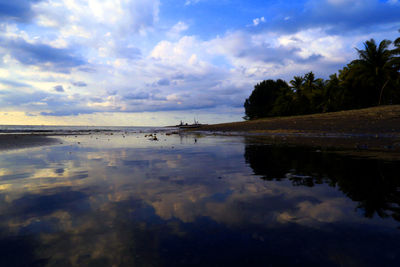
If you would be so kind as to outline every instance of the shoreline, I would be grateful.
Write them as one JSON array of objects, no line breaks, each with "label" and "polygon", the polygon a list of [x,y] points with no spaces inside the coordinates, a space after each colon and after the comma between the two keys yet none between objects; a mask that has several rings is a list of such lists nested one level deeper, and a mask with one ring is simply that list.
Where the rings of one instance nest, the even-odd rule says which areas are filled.
[{"label": "shoreline", "polygon": [[[391,106],[381,106],[364,109],[298,116],[266,118],[257,120],[208,125],[202,125],[198,128],[188,129],[171,129],[163,128],[167,135],[176,134],[216,135],[227,136],[242,136],[260,143],[274,145],[309,146],[321,149],[364,151],[374,151],[400,154],[400,104]],[[65,129],[48,131],[40,131],[36,129],[32,131],[12,133],[4,132],[0,134],[0,151],[56,144],[58,141],[57,136],[78,135],[105,134],[112,138],[113,133],[128,133],[117,129],[116,132],[110,129],[72,130]],[[146,133],[154,133],[153,129]]]},{"label": "shoreline", "polygon": [[382,135],[374,136],[370,135],[366,136],[348,135],[336,135],[309,133],[283,133],[269,132],[259,133],[237,132],[223,132],[201,131],[184,131],[187,132],[208,135],[233,136],[241,136],[258,143],[273,145],[304,146],[326,149],[339,150],[369,151],[390,152],[395,152],[400,154],[400,135],[394,135],[388,136]]},{"label": "shoreline", "polygon": [[283,117],[264,118],[256,120],[200,126],[198,129],[188,129],[183,132],[186,132],[220,135],[233,135],[250,137],[263,143],[278,145],[286,145],[309,146],[331,149],[341,149],[363,151],[400,152],[400,105],[394,105],[392,106],[381,106],[363,109],[343,111],[328,113]]}]

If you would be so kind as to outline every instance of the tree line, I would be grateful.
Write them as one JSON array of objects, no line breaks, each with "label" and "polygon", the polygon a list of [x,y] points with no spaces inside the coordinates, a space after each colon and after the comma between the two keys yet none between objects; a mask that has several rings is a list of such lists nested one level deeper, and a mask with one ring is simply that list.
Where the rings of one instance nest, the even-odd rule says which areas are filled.
[{"label": "tree line", "polygon": [[374,39],[369,40],[364,43],[364,49],[357,49],[359,58],[352,61],[337,73],[330,75],[329,79],[316,78],[313,72],[307,73],[303,76],[296,76],[288,83],[282,79],[274,80],[265,80],[255,85],[251,95],[244,102],[245,114],[244,119],[248,120],[266,117],[296,115],[328,112],[369,107],[379,105],[400,104],[400,37],[393,42],[389,40],[384,40],[377,44]]}]

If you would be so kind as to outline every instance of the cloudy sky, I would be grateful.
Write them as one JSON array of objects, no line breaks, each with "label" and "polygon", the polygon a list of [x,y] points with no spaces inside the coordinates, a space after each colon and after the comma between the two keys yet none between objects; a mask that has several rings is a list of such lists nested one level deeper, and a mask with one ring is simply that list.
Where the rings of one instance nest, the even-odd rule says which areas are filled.
[{"label": "cloudy sky", "polygon": [[10,0],[0,0],[0,124],[120,125],[165,125],[176,124],[181,119],[190,122],[195,118],[204,123],[210,123],[240,120],[244,114],[243,103],[252,91],[254,84],[265,79],[283,78],[288,81],[295,75],[301,75],[312,70],[320,77],[326,78],[357,56],[354,47],[361,48],[364,41],[370,38],[392,40],[399,36],[400,22],[400,2],[396,0],[251,0]]}]

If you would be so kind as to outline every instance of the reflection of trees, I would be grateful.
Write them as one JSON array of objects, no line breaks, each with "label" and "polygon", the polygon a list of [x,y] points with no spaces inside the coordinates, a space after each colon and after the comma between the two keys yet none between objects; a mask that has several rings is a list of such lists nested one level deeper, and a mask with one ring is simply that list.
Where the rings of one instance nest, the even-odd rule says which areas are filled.
[{"label": "reflection of trees", "polygon": [[297,148],[247,144],[245,150],[244,156],[246,161],[257,175],[261,175],[263,180],[274,181],[290,180],[294,186],[307,186],[311,187],[317,184],[328,184],[329,186],[336,187],[354,201],[358,202],[358,208],[362,209],[366,217],[372,218],[375,213],[382,217],[386,217],[390,216],[400,222],[400,176],[400,164],[397,162],[385,162],[381,160],[373,159],[357,159],[338,155],[331,153],[319,153],[310,150]]}]

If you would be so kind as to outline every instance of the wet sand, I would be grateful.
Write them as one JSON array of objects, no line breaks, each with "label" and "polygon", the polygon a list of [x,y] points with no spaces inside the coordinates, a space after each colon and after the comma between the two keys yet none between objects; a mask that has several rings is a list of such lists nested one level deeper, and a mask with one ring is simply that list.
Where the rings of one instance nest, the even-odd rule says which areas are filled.
[{"label": "wet sand", "polygon": [[16,149],[20,149],[34,147],[39,146],[50,145],[58,143],[60,141],[55,138],[44,135],[28,134],[0,134],[0,151]]},{"label": "wet sand", "polygon": [[282,144],[311,146],[327,148],[346,149],[383,151],[400,152],[400,105],[395,105],[391,106],[382,106],[364,109],[319,114],[261,119],[249,121],[228,123],[211,125],[205,125],[193,130],[186,130],[211,134],[234,135],[241,135],[254,137],[260,142],[272,144]]}]

